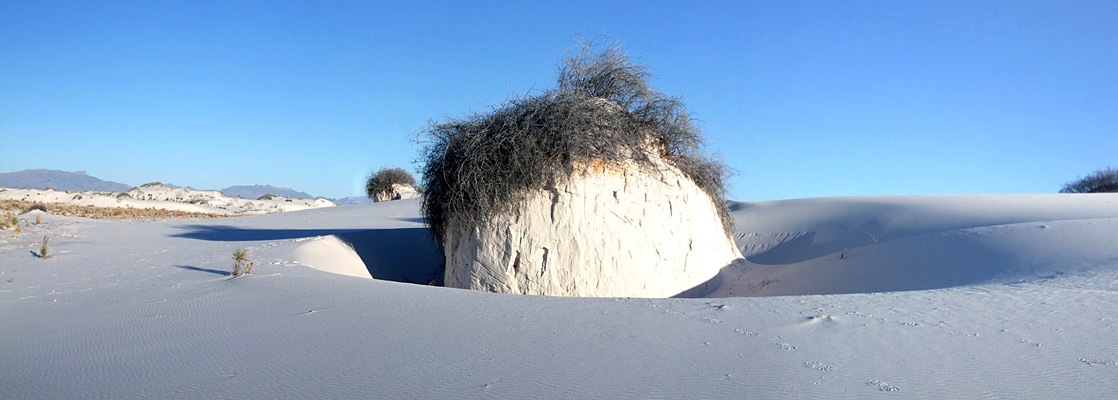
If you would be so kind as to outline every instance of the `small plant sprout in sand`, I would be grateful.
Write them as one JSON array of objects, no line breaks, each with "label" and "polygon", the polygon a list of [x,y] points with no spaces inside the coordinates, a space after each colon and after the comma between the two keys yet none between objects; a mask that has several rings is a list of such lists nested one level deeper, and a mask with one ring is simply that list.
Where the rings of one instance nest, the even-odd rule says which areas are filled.
[{"label": "small plant sprout in sand", "polygon": [[254,265],[253,261],[248,259],[248,249],[241,248],[233,251],[232,259],[235,261],[234,269],[230,275],[235,276],[247,274],[251,273]]},{"label": "small plant sprout in sand", "polygon": [[43,259],[47,259],[52,256],[49,252],[48,242],[49,240],[45,234],[43,237],[42,244],[39,250],[39,256]]}]

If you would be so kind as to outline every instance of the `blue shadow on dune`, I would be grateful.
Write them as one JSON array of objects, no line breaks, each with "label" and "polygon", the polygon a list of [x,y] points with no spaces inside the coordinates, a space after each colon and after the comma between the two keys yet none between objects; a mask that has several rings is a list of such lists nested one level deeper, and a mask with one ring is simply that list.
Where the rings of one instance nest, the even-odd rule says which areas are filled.
[{"label": "blue shadow on dune", "polygon": [[227,271],[211,269],[196,267],[197,266],[175,265],[175,267],[183,269],[201,272],[205,272],[214,274],[223,275],[227,276],[230,275],[231,271]]},{"label": "blue shadow on dune", "polygon": [[252,229],[221,225],[185,225],[185,231],[171,236],[207,241],[234,242],[284,240],[334,235],[355,250],[374,279],[408,283],[425,284],[434,281],[441,281],[444,265],[444,256],[426,228],[346,229]]},{"label": "blue shadow on dune", "polygon": [[210,241],[236,242],[247,241],[256,241],[279,240],[307,238],[321,236],[343,234],[362,231],[357,229],[254,229],[240,228],[227,225],[187,225],[182,228],[186,231],[171,236],[176,237]]}]

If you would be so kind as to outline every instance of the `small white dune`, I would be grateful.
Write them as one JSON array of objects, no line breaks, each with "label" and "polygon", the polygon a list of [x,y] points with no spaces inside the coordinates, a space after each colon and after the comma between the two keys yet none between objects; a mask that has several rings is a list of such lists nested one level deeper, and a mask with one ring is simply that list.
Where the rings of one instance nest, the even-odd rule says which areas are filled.
[{"label": "small white dune", "polygon": [[298,262],[323,271],[348,276],[372,279],[367,267],[352,247],[333,235],[327,235],[314,238],[296,247],[292,257],[293,261]]}]

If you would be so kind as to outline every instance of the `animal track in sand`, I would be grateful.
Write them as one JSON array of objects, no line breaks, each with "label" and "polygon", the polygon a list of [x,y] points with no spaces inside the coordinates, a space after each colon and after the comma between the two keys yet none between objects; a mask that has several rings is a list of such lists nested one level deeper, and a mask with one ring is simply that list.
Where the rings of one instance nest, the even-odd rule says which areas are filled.
[{"label": "animal track in sand", "polygon": [[773,344],[780,347],[781,349],[786,350],[794,350],[797,348],[796,347],[790,344],[783,342],[774,342]]},{"label": "animal track in sand", "polygon": [[867,318],[874,318],[873,314],[867,314],[856,311],[851,311],[846,313],[846,315],[850,315],[862,317]]},{"label": "animal track in sand", "polygon": [[834,371],[836,367],[830,366],[822,363],[811,361],[807,361],[809,362],[805,362],[805,366],[809,368],[818,370],[823,371]]},{"label": "animal track in sand", "polygon": [[[1041,347],[1041,343],[1036,341],[1031,340],[1026,338],[1018,337],[1016,341],[1022,343],[1035,347]],[[1000,333],[1007,334],[1012,334],[1010,331],[1003,329],[998,332]]]},{"label": "animal track in sand", "polygon": [[978,333],[974,332],[965,332],[949,331],[948,334],[952,335],[968,337],[977,337],[981,336]]},{"label": "animal track in sand", "polygon": [[1118,366],[1118,361],[1102,361],[1084,358],[1080,358],[1079,361],[1091,366],[1096,366],[1100,365],[1105,366]]},{"label": "animal track in sand", "polygon": [[865,383],[868,385],[877,387],[881,391],[891,392],[896,391],[900,391],[900,388],[895,386],[890,385],[886,382],[878,380],[872,380]]}]

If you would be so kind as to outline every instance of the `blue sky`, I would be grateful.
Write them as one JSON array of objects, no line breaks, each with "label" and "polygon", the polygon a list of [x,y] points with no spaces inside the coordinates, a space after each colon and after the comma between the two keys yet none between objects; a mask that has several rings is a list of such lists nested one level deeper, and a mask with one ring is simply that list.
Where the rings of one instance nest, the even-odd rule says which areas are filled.
[{"label": "blue sky", "polygon": [[212,189],[238,184],[273,184],[327,197],[362,196],[364,176],[383,165],[417,170],[415,135],[433,119],[462,116],[553,85],[558,62],[578,38],[610,37],[654,73],[653,88],[681,97],[702,125],[710,153],[718,153],[736,173],[730,181],[731,199],[758,200],[847,195],[1055,192],[1067,181],[1118,161],[1118,2],[945,1],[811,2],[512,1],[502,2],[240,2],[106,2],[0,1],[0,173],[33,168],[84,170],[100,178],[135,185],[155,181]]}]

